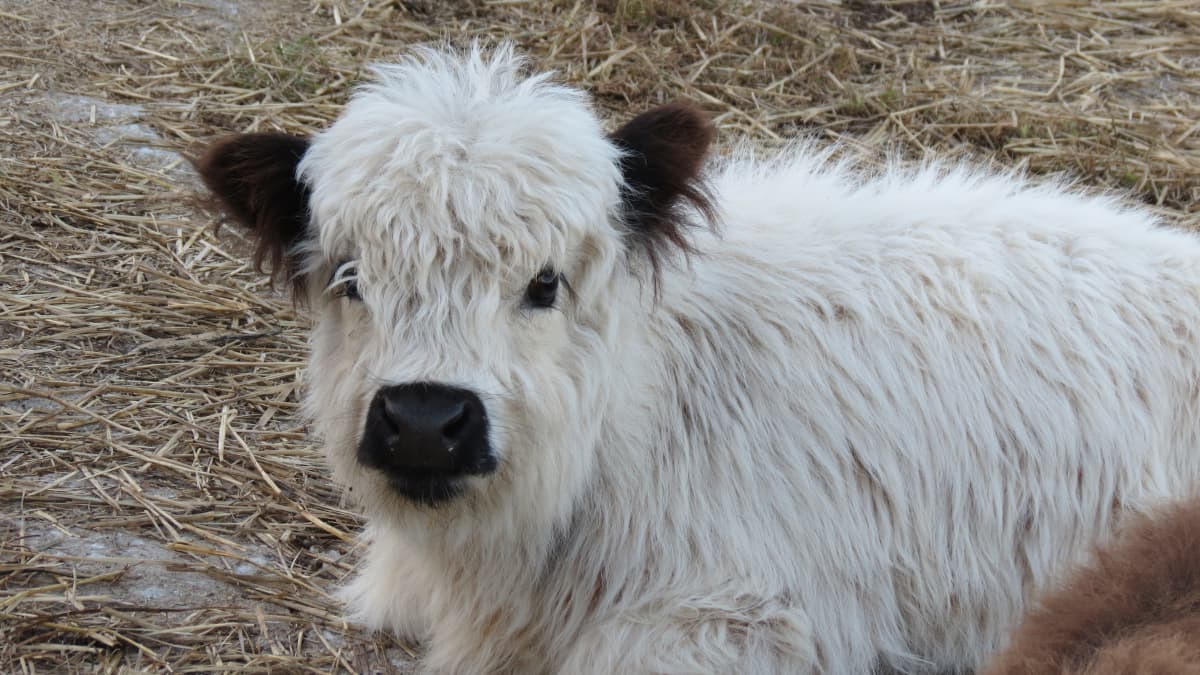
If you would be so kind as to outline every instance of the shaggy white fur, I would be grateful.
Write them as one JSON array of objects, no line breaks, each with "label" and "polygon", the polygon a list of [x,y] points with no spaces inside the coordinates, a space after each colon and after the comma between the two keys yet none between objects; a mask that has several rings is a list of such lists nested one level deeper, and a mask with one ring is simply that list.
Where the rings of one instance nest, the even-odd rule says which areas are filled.
[{"label": "shaggy white fur", "polygon": [[[1114,528],[1121,515],[1180,493],[1200,476],[1200,241],[1111,198],[952,167],[863,171],[801,144],[766,162],[742,153],[704,171],[719,217],[719,231],[693,230],[693,256],[668,255],[657,286],[623,206],[622,149],[611,141],[582,94],[541,77],[524,78],[520,59],[504,47],[492,53],[425,52],[379,71],[377,82],[357,93],[336,123],[313,139],[298,168],[309,195],[310,231],[296,247],[315,317],[308,406],[338,480],[349,486],[369,517],[367,562],[346,593],[357,621],[424,640],[428,670],[455,673],[865,673],[877,669],[916,673],[973,669],[1000,646],[1030,597]],[[471,479],[464,495],[437,508],[409,503],[355,458],[366,408],[381,384],[436,381],[473,390],[486,402],[499,471]],[[554,310],[533,310],[520,302],[527,283],[549,263],[572,287]],[[333,292],[352,278],[362,301]]]}]

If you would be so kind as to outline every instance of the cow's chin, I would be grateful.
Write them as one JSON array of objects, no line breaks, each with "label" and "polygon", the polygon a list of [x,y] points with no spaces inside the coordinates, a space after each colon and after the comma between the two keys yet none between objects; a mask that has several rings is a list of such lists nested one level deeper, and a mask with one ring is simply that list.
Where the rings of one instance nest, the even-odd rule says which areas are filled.
[{"label": "cow's chin", "polygon": [[358,472],[353,482],[349,483],[351,494],[369,520],[405,529],[432,525],[438,527],[462,519],[473,521],[481,517],[480,509],[487,511],[495,505],[488,497],[496,488],[493,477],[457,474],[450,476],[389,476],[380,471],[366,470]]},{"label": "cow's chin", "polygon": [[384,476],[389,486],[400,498],[418,506],[434,508],[442,507],[461,499],[468,488],[467,477],[460,475],[445,475],[433,473],[422,475]]}]

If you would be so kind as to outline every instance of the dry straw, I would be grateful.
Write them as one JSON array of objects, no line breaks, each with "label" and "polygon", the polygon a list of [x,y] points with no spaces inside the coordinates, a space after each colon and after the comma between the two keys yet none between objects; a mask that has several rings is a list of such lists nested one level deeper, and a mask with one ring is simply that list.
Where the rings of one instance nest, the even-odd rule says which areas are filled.
[{"label": "dry straw", "polygon": [[432,39],[513,38],[543,66],[592,91],[605,112],[620,116],[682,95],[698,101],[718,119],[722,142],[746,135],[767,146],[801,133],[919,156],[965,153],[1006,166],[1025,161],[1034,173],[1070,172],[1087,183],[1130,191],[1175,223],[1195,227],[1200,192],[1200,2],[1189,0],[1037,0],[777,2],[654,0],[329,1],[123,0],[60,2],[0,0],[0,672],[386,672],[411,662],[412,647],[344,625],[331,591],[357,560],[353,537],[361,525],[331,484],[296,412],[305,338],[288,301],[248,268],[245,243],[232,233],[213,237],[211,216],[192,207],[196,184],[176,154],[219,132],[259,129],[311,132],[332,118],[368,63]]}]

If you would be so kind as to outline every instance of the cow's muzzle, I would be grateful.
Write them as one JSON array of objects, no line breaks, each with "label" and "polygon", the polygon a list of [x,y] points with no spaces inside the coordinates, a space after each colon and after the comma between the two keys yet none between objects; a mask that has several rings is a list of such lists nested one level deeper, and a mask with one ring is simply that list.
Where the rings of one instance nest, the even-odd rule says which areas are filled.
[{"label": "cow's muzzle", "polygon": [[383,387],[376,392],[367,413],[363,435],[358,450],[358,461],[385,474],[394,488],[402,495],[417,502],[431,505],[450,500],[460,493],[466,476],[489,474],[497,468],[497,461],[489,446],[486,408],[478,395],[468,390],[435,383],[410,383]]}]

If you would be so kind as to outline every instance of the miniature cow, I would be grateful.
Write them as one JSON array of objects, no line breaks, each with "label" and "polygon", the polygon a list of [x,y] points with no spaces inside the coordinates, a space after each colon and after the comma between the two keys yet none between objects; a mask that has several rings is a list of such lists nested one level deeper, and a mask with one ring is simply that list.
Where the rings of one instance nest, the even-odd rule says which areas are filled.
[{"label": "miniature cow", "polygon": [[697,107],[675,102],[642,113],[608,134],[584,94],[542,75],[529,76],[512,48],[423,51],[378,70],[330,127],[311,138],[257,132],[216,141],[196,165],[227,213],[256,240],[256,258],[292,282],[314,319],[306,404],[337,480],[348,488],[368,517],[366,561],[345,595],[357,621],[423,642],[425,669],[450,673],[921,673],[974,668],[1002,644],[1031,597],[1140,505],[1175,495],[1200,476],[1200,240],[1116,199],[955,166],[867,169],[802,143],[760,162],[747,149],[710,160],[714,129]]},{"label": "miniature cow", "polygon": [[1200,675],[1200,499],[1169,507],[1153,517],[1141,518],[1118,538],[1116,543],[1100,550],[1095,561],[1073,574],[1068,583],[1045,598],[1020,626],[1009,649],[986,671],[987,675]]}]

